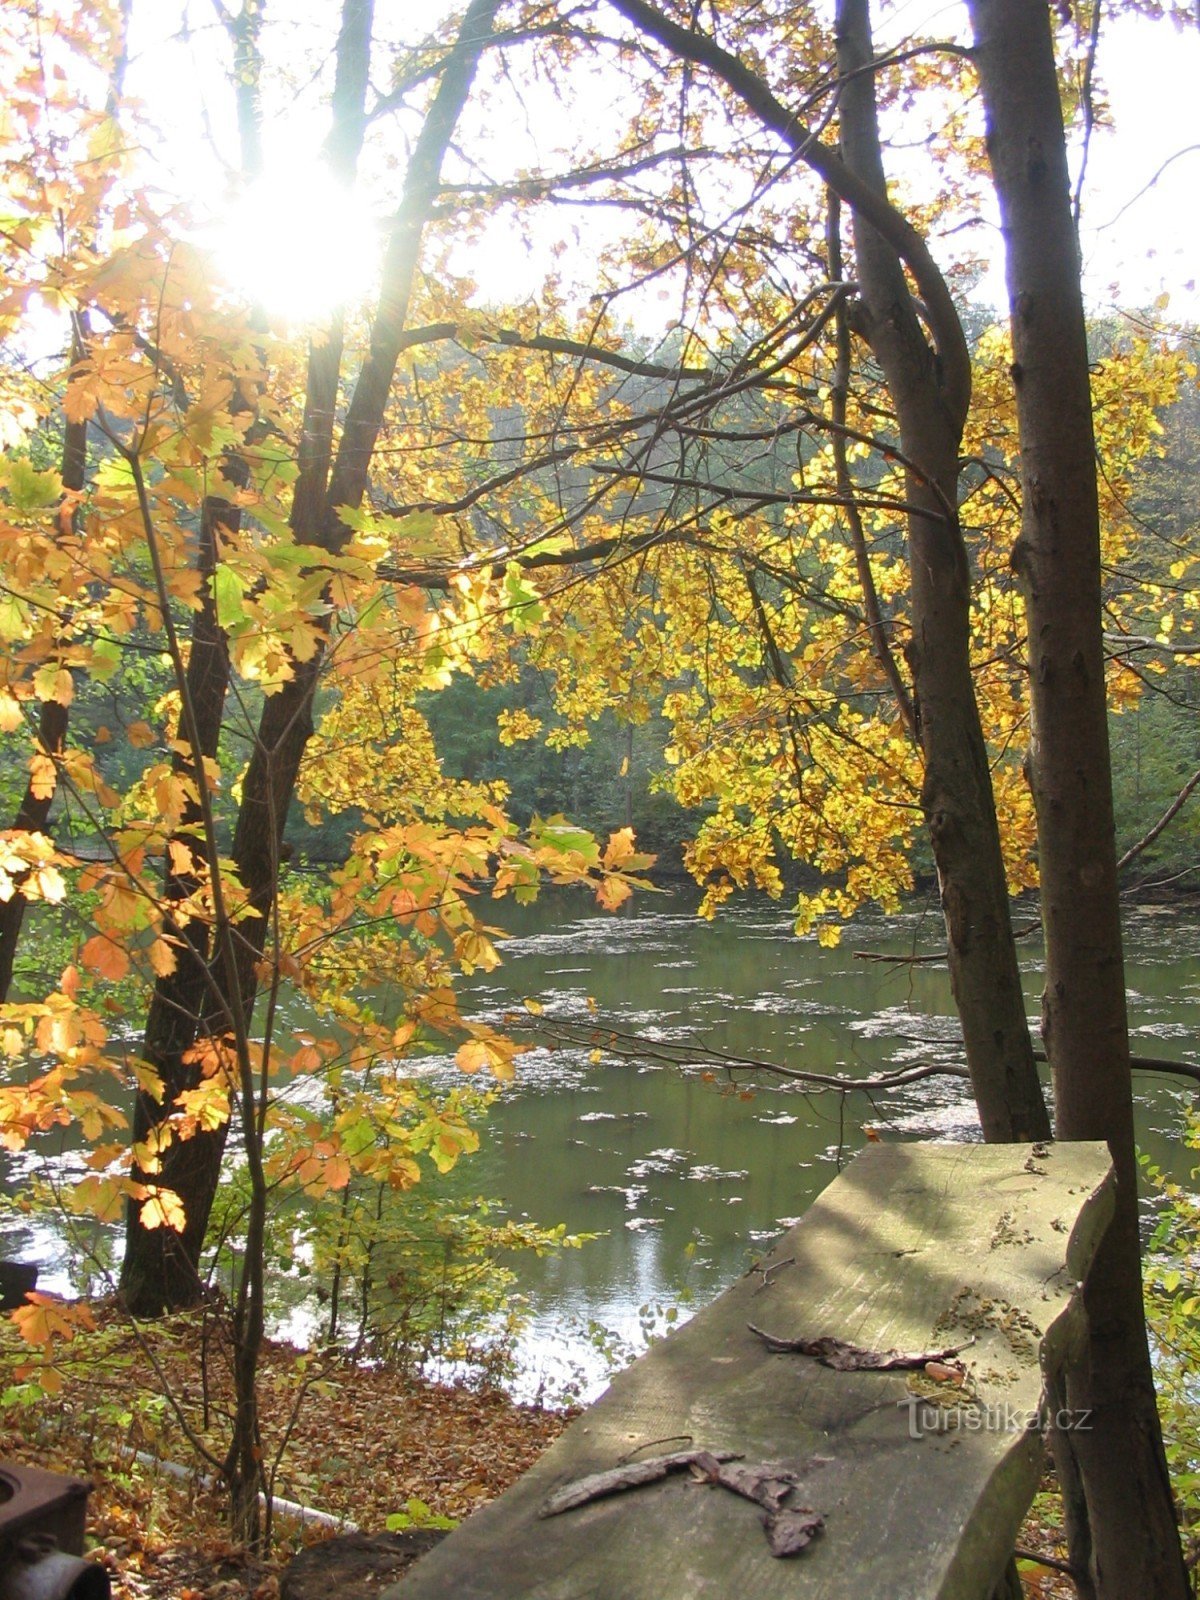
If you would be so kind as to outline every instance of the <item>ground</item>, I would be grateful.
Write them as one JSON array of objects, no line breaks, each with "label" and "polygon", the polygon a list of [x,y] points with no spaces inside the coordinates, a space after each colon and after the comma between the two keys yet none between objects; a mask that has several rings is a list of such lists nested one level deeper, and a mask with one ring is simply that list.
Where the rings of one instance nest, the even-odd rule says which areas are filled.
[{"label": "ground", "polygon": [[[58,1363],[64,1376],[63,1390],[50,1398],[15,1400],[13,1379],[29,1355],[6,1324],[0,1331],[0,1388],[9,1390],[0,1409],[0,1457],[88,1477],[94,1484],[88,1519],[91,1552],[112,1573],[114,1600],[275,1600],[281,1566],[298,1543],[331,1531],[280,1518],[277,1559],[267,1562],[249,1559],[224,1538],[220,1494],[154,1465],[163,1459],[190,1468],[196,1460],[162,1395],[168,1385],[201,1438],[217,1441],[228,1390],[219,1351],[204,1346],[213,1329],[197,1319],[172,1319],[170,1329],[155,1328],[145,1346],[113,1315],[99,1314],[104,1358]],[[433,1385],[378,1366],[354,1365],[342,1356],[326,1359],[272,1344],[263,1361],[263,1439],[268,1464],[287,1437],[275,1484],[277,1494],[379,1532],[396,1513],[415,1512],[415,1522],[438,1516],[461,1518],[512,1482],[560,1432],[570,1417],[558,1412],[516,1405],[500,1392]]]},{"label": "ground", "polygon": [[[112,1573],[114,1600],[276,1600],[281,1568],[300,1542],[327,1535],[330,1528],[280,1519],[274,1559],[253,1560],[225,1539],[220,1493],[163,1469],[162,1461],[193,1468],[196,1460],[163,1393],[168,1387],[200,1440],[218,1441],[228,1384],[211,1325],[198,1318],[177,1318],[138,1337],[112,1312],[99,1314],[103,1354],[77,1363],[59,1359],[64,1387],[54,1397],[22,1398],[18,1374],[29,1356],[7,1325],[0,1329],[0,1457],[89,1477],[95,1485],[89,1508],[90,1553]],[[509,1485],[563,1429],[569,1414],[516,1405],[500,1392],[433,1385],[379,1366],[355,1365],[341,1355],[327,1359],[275,1344],[263,1356],[263,1449],[269,1464],[283,1443],[275,1486],[278,1494],[377,1532],[399,1512],[418,1523],[437,1517],[461,1518]],[[1022,1534],[1021,1547],[1061,1558],[1052,1495],[1043,1494]],[[1065,1576],[1027,1564],[1022,1574],[1030,1600],[1069,1600],[1075,1591]]]}]

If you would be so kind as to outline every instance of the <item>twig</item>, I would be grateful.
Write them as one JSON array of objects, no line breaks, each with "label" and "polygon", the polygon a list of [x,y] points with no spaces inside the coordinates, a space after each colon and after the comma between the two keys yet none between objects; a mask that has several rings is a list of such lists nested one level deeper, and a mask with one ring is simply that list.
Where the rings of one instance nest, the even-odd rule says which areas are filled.
[{"label": "twig", "polygon": [[1068,1562],[1059,1558],[1049,1556],[1020,1547],[1014,1549],[1014,1554],[1018,1559],[1031,1561],[1068,1576],[1074,1581],[1078,1577],[1077,1569]]}]

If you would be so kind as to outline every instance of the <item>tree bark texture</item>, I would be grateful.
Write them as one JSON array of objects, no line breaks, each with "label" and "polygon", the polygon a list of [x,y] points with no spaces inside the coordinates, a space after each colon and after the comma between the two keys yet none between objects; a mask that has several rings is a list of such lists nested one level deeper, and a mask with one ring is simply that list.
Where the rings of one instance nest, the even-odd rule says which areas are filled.
[{"label": "tree bark texture", "polygon": [[[974,691],[970,657],[970,574],[957,510],[960,445],[969,402],[969,364],[959,319],[934,321],[936,348],[926,338],[897,251],[857,212],[853,215],[859,299],[854,318],[882,370],[894,403],[904,454],[911,464],[906,480],[913,639],[908,650],[925,772],[921,798],[938,872],[953,990],[962,1023],[965,1050],[984,1135],[988,1141],[1023,1141],[1049,1136],[1050,1127],[1029,1037],[987,752]],[[847,168],[883,199],[887,193],[876,106],[869,0],[838,0],[837,37],[842,158]]]},{"label": "tree bark texture", "polygon": [[[141,1054],[158,1073],[164,1086],[161,1102],[139,1090],[134,1105],[133,1140],[143,1142],[181,1092],[196,1085],[199,1073],[184,1057],[200,1035],[220,1036],[227,1031],[210,963],[212,942],[208,926],[198,919],[169,929],[178,942],[176,971],[157,980],[147,1014]],[[236,532],[241,516],[236,505],[212,494],[204,502],[197,544],[197,568],[202,578],[199,609],[193,614],[186,689],[194,715],[200,757],[211,760],[217,756],[229,678],[229,657],[225,635],[218,622],[212,584],[219,557],[219,530]],[[186,1202],[183,1232],[165,1228],[149,1231],[141,1227],[139,1203],[130,1202],[126,1216],[126,1246],[121,1279],[121,1297],[136,1316],[150,1317],[197,1302],[203,1290],[197,1269],[207,1218],[194,1217]],[[208,1169],[216,1145],[218,1163],[223,1136],[201,1131],[188,1140],[173,1143],[163,1152],[161,1172],[151,1176],[135,1170],[137,1180],[155,1182],[185,1197],[195,1185],[195,1175]],[[171,842],[185,847],[199,863],[206,855],[199,808],[193,801],[185,808],[180,829]],[[168,901],[182,901],[198,887],[198,874],[173,870],[169,850],[165,888]],[[202,783],[193,751],[186,757],[177,749],[173,759],[174,770]],[[234,474],[241,477],[244,463],[231,463]]]},{"label": "tree bark texture", "polygon": [[1070,1526],[1073,1562],[1087,1570],[1097,1600],[1181,1600],[1188,1592],[1154,1398],[1141,1293],[1132,1097],[1121,942],[1103,657],[1098,496],[1085,323],[1049,10],[1043,0],[969,0],[991,160],[1005,239],[1024,495],[1022,531],[1012,558],[1026,598],[1032,705],[1031,774],[1037,813],[1046,971],[1042,1029],[1054,1079],[1057,1134],[1066,1139],[1107,1139],[1118,1176],[1118,1211],[1088,1279],[1086,1297],[1091,1332],[1088,1359],[1067,1376],[1067,1403],[1092,1410],[1092,1428],[1059,1436],[1056,1449],[1071,1451],[1081,1486]]}]

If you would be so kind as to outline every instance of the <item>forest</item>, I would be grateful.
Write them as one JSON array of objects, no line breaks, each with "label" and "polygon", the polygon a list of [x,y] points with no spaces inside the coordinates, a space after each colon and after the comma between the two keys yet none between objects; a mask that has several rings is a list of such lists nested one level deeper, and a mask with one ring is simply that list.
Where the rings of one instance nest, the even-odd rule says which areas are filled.
[{"label": "forest", "polygon": [[[1183,0],[977,0],[926,16],[869,1],[477,0],[408,12],[362,0],[11,1],[0,20],[7,98],[0,115],[0,806],[0,1121],[9,1217],[38,1217],[76,1252],[75,1292],[33,1291],[11,1312],[0,1413],[22,1439],[89,1367],[149,1363],[155,1421],[221,1495],[231,1541],[265,1559],[274,1539],[272,1488],[290,1433],[385,1286],[399,1239],[455,1238],[455,1282],[433,1262],[375,1358],[412,1365],[438,1293],[481,1321],[503,1309],[505,1253],[574,1247],[564,1225],[461,1202],[481,1123],[555,1025],[535,993],[504,1017],[479,1008],[471,988],[502,965],[507,933],[538,897],[636,919],[665,887],[687,881],[706,920],[759,896],[785,907],[795,938],[831,950],[861,912],[898,918],[915,891],[933,898],[978,1139],[1106,1141],[1117,1171],[1117,1214],[1085,1286],[1091,1337],[1068,1398],[1097,1419],[1088,1433],[1051,1432],[1061,1538],[1026,1590],[1067,1574],[1085,1600],[1191,1595],[1200,1546],[1200,1420],[1184,1380],[1200,1349],[1193,1195],[1139,1161],[1121,929],[1130,897],[1195,889],[1200,425],[1193,284],[1096,300],[1082,267],[1093,212],[1118,207],[1088,184],[1106,142],[1138,141],[1109,105],[1105,66],[1122,48],[1166,55],[1198,28]],[[300,1235],[324,1305],[321,1340],[281,1375],[268,1329]],[[596,1061],[637,1052],[596,1003],[563,1037]],[[1040,1028],[1023,994],[1016,905],[1043,941]],[[129,1433],[152,1426],[145,1395],[81,1426]]]}]

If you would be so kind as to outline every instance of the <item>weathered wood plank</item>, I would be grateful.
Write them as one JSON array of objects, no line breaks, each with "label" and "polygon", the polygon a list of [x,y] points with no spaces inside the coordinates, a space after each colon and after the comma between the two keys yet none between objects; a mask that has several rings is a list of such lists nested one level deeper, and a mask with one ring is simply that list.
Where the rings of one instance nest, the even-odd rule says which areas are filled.
[{"label": "weathered wood plank", "polygon": [[[986,1600],[1004,1572],[1016,1531],[1035,1491],[1042,1453],[1038,1429],[1020,1426],[1042,1403],[1042,1369],[1057,1370],[1078,1330],[1078,1289],[1112,1209],[1110,1162],[1103,1145],[1004,1146],[874,1145],[854,1161],[752,1272],[624,1373],[511,1490],[470,1519],[383,1597],[391,1600],[690,1600],[707,1595],[725,1600],[863,1600],[863,1596],[932,1600]],[[692,1445],[779,1464],[801,1478],[791,1502],[823,1512],[826,1529],[803,1555],[781,1561],[770,1554],[754,1504],[676,1475],[544,1521],[537,1514],[552,1490],[633,1457],[685,1449]],[[834,1336],[871,1349],[919,1350],[977,1340],[964,1354],[969,1376],[961,1389],[920,1373],[831,1370],[800,1354],[771,1354],[747,1323],[784,1337]]]}]

